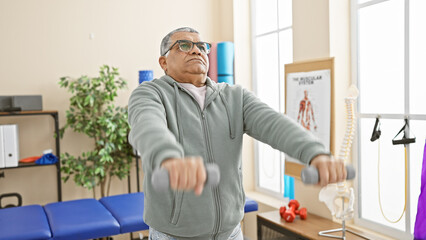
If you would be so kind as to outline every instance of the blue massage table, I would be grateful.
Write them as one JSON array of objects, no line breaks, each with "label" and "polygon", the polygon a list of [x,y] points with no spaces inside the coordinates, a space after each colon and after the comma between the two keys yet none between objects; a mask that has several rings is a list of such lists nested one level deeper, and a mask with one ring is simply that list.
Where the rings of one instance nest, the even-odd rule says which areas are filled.
[{"label": "blue massage table", "polygon": [[[36,205],[0,209],[0,240],[27,240],[31,239],[44,240],[71,240],[92,239],[139,231],[148,230],[149,226],[145,224],[143,220],[144,198],[144,192],[117,195],[101,198],[99,201],[95,199],[82,199],[69,201],[50,203],[44,206]],[[258,210],[258,205],[256,201],[246,198],[245,207],[244,209],[246,213]]]}]

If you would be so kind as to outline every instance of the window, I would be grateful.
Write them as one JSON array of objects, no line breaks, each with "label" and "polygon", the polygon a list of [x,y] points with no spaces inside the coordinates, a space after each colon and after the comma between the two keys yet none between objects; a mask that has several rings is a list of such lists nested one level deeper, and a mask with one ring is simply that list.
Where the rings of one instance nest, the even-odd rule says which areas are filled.
[{"label": "window", "polygon": [[[284,113],[284,65],[293,61],[292,24],[292,0],[252,0],[253,12],[252,16],[253,36],[253,68],[254,88],[257,95],[261,100],[277,111]],[[271,193],[282,197],[284,193],[284,155],[278,151],[273,149],[267,145],[260,142],[256,142],[256,151],[257,179],[256,184],[258,190]]]},{"label": "window", "polygon": [[[426,52],[426,17],[424,13],[426,9],[426,0],[352,0],[352,9],[354,25],[353,33],[355,46],[353,50],[355,76],[360,92],[358,107],[359,117],[358,126],[359,199],[357,224],[376,229],[399,239],[412,239],[417,207],[417,203],[420,190],[420,178],[424,141],[426,134],[426,97],[424,93],[426,88],[426,83],[423,72]],[[405,133],[416,136],[416,142],[407,146],[408,180],[407,187],[405,183],[405,153],[404,145],[393,145],[392,140],[404,124],[404,119],[408,119],[410,130]],[[380,128],[382,134],[379,140],[372,142],[370,140],[376,117],[379,117],[381,123]],[[406,210],[400,221],[396,222],[403,212],[404,208],[406,187],[407,193]]]}]

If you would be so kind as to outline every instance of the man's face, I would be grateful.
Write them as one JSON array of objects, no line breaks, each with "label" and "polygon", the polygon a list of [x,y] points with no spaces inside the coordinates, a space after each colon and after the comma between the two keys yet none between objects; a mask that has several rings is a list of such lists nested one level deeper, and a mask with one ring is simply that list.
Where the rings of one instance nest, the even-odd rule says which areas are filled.
[{"label": "man's face", "polygon": [[[206,77],[209,66],[208,56],[200,51],[196,45],[194,44],[193,48],[188,52],[182,52],[179,48],[178,44],[175,44],[169,52],[167,56],[160,56],[160,64],[163,69],[168,75],[172,77],[176,80],[182,82],[189,82],[193,83],[191,79],[194,77],[197,78],[202,77],[204,82]],[[171,44],[175,43],[178,40],[188,40],[194,42],[200,42],[201,40],[199,34],[195,33],[185,32],[177,32],[171,36],[170,40]]]}]

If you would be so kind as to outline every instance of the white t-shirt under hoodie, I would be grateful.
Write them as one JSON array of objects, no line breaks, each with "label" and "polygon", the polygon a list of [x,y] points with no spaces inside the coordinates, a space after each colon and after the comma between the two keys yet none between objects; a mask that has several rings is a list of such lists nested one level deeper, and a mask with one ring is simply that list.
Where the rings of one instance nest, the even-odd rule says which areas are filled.
[{"label": "white t-shirt under hoodie", "polygon": [[206,85],[205,85],[201,87],[197,87],[191,83],[178,83],[179,85],[183,87],[191,93],[195,98],[199,105],[201,109],[202,111],[204,107],[205,98],[206,94]]}]

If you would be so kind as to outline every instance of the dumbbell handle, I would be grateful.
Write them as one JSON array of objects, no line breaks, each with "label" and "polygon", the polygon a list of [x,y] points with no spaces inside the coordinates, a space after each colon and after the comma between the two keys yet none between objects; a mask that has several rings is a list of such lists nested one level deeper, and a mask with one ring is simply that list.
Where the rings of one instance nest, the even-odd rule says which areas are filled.
[{"label": "dumbbell handle", "polygon": [[[169,188],[170,183],[168,170],[164,168],[160,168],[155,170],[154,169],[151,180],[153,188],[157,191],[162,191],[163,192],[168,190]],[[211,163],[209,163],[205,165],[207,180],[206,178],[205,186],[216,186],[219,184],[220,178],[220,173],[218,165]]]},{"label": "dumbbell handle", "polygon": [[[317,168],[313,167],[314,166],[311,166],[304,168],[301,173],[301,178],[303,183],[306,184],[317,184],[319,181],[319,174]],[[350,180],[355,178],[355,170],[353,166],[351,165],[347,165],[345,166],[347,173],[347,180]]]}]

